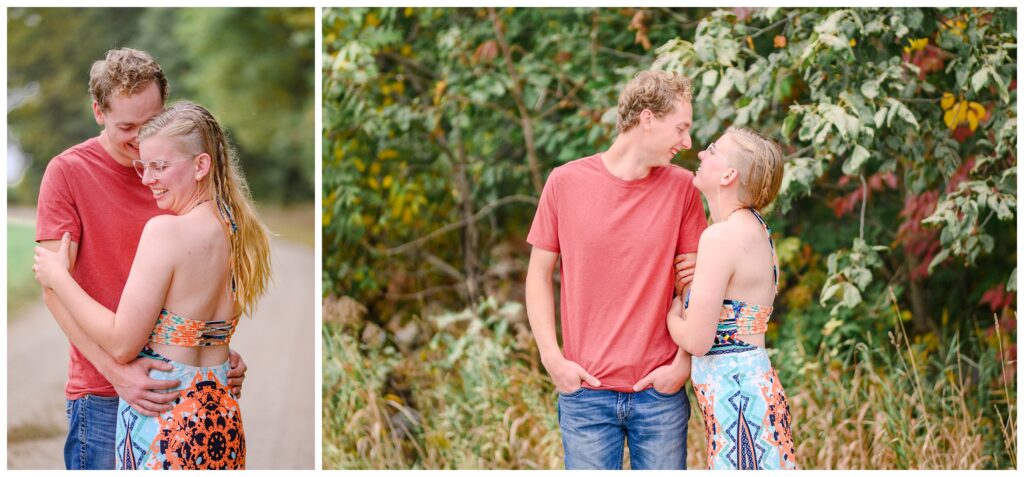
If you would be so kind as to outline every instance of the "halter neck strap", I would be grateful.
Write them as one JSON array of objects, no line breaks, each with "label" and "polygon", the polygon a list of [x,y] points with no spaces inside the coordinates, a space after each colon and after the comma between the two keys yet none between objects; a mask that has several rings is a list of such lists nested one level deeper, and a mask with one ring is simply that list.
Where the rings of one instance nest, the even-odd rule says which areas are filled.
[{"label": "halter neck strap", "polygon": [[765,230],[767,234],[772,255],[772,266],[774,286],[776,294],[778,293],[778,286],[779,278],[776,253],[774,247],[774,242],[771,236],[771,229],[761,215],[753,208],[748,208],[757,219]]}]

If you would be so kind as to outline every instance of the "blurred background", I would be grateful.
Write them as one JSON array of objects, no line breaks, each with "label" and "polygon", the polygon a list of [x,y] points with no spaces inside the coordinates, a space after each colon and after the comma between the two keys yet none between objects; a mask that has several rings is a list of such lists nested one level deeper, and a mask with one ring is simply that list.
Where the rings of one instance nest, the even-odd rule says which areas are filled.
[{"label": "blurred background", "polygon": [[[525,316],[523,285],[530,249],[525,241],[544,180],[554,167],[605,149],[613,140],[617,94],[637,71],[651,68],[680,71],[694,80],[694,149],[680,153],[675,163],[694,171],[697,153],[731,125],[751,126],[780,140],[787,162],[781,195],[767,215],[782,266],[780,292],[766,338],[792,405],[797,460],[804,469],[1011,468],[1016,467],[1016,11],[1012,9],[548,8],[334,8],[323,11],[323,80],[323,452],[325,468],[561,468],[562,456],[553,388],[542,366]],[[689,429],[689,467],[705,466],[703,424],[695,407]]]},{"label": "blurred background", "polygon": [[[249,468],[313,468],[314,310],[314,160],[314,77],[315,11],[311,8],[11,8],[7,10],[8,144],[7,148],[8,254],[8,468],[63,468],[62,449],[66,425],[63,391],[67,362],[67,342],[41,302],[39,288],[31,273],[36,197],[47,161],[67,148],[101,132],[93,119],[88,84],[90,66],[111,48],[130,47],[147,51],[162,65],[170,86],[168,104],[184,98],[208,107],[229,134],[262,217],[272,231],[273,282],[251,322],[241,325],[232,343],[250,366],[241,403],[245,421]],[[268,353],[270,343],[288,353]]]}]

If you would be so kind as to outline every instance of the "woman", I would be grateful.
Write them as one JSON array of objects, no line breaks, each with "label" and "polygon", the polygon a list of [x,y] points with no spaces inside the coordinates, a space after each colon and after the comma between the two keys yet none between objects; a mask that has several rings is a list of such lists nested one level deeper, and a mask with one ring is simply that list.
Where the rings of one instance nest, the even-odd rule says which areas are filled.
[{"label": "woman", "polygon": [[55,253],[37,246],[34,269],[42,286],[51,287],[89,337],[123,363],[141,355],[171,363],[172,372],[152,371],[151,377],[181,380],[173,409],[153,418],[138,414],[123,400],[119,402],[116,446],[118,469],[244,469],[245,443],[238,403],[227,386],[228,344],[242,313],[251,314],[257,299],[265,292],[269,276],[269,245],[265,227],[256,216],[235,157],[220,126],[206,108],[184,101],[163,110],[139,131],[141,160],[133,161],[145,185],[151,189],[159,207],[174,214],[154,217],[146,224],[116,314],[95,301],[84,292],[69,274],[68,233],[63,237],[61,249]]},{"label": "woman", "polygon": [[748,129],[732,128],[699,155],[700,164],[693,182],[707,200],[714,223],[705,230],[700,239],[692,287],[685,304],[676,298],[667,319],[670,333],[676,343],[692,355],[691,379],[705,422],[708,465],[710,469],[796,469],[790,425],[790,415],[786,396],[764,348],[764,333],[777,289],[778,269],[770,231],[758,212],[771,202],[779,191],[783,169],[781,152],[775,143]]}]

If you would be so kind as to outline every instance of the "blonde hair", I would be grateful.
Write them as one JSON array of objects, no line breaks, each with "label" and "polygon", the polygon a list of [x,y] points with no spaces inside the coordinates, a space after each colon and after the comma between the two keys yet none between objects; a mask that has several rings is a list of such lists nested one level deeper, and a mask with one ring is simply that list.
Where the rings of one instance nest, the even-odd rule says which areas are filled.
[{"label": "blonde hair", "polygon": [[100,106],[103,111],[108,111],[110,98],[115,95],[130,96],[139,92],[151,82],[155,82],[158,87],[162,103],[166,101],[168,93],[168,84],[161,67],[148,53],[129,48],[107,50],[104,60],[94,61],[90,71],[89,89],[93,100]]},{"label": "blonde hair", "polygon": [[644,109],[650,110],[655,116],[659,118],[672,111],[676,100],[692,101],[692,85],[690,80],[678,73],[652,70],[646,70],[638,73],[623,90],[618,100],[616,128],[620,133],[624,133],[639,123],[640,115]]},{"label": "blonde hair", "polygon": [[139,132],[139,142],[150,136],[181,137],[184,151],[196,155],[207,152],[211,158],[211,172],[204,179],[211,191],[221,217],[229,228],[229,238],[231,250],[231,271],[236,304],[246,314],[251,315],[256,301],[266,290],[270,278],[269,239],[265,226],[256,215],[247,184],[241,171],[235,151],[230,147],[225,133],[209,111],[194,103],[182,101],[166,108],[146,123]]},{"label": "blonde hair", "polygon": [[741,185],[739,199],[747,206],[762,210],[770,204],[777,195],[781,185],[784,165],[784,161],[780,147],[777,143],[757,132],[750,129],[738,127],[730,127],[725,134],[731,134],[738,151],[732,165],[739,171]]}]

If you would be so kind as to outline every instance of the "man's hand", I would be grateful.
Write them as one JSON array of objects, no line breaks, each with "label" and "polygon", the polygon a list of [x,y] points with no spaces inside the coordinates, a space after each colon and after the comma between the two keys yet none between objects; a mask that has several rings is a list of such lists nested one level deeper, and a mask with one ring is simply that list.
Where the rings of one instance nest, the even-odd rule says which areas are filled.
[{"label": "man's hand", "polygon": [[227,383],[236,399],[241,397],[241,390],[247,369],[246,365],[239,354],[233,350],[229,350],[229,361],[230,369],[227,375],[229,379]]},{"label": "man's hand", "polygon": [[677,295],[688,285],[692,282],[696,261],[697,253],[687,253],[678,255],[674,258],[675,282],[675,288]]},{"label": "man's hand", "polygon": [[638,382],[633,387],[634,392],[638,392],[643,390],[650,386],[658,392],[662,394],[673,394],[679,391],[683,387],[690,376],[690,358],[688,354],[679,353],[676,358],[672,363],[656,368]]},{"label": "man's hand", "polygon": [[172,409],[172,403],[179,395],[180,391],[168,392],[157,392],[177,387],[181,382],[177,380],[157,380],[149,377],[149,371],[153,369],[164,371],[170,371],[174,367],[169,363],[153,359],[140,357],[125,365],[116,365],[111,381],[119,397],[127,402],[138,413],[146,416],[155,417],[161,412]]},{"label": "man's hand", "polygon": [[590,374],[581,366],[575,362],[565,359],[564,357],[558,356],[551,360],[551,362],[541,360],[552,379],[557,391],[566,394],[576,391],[581,387],[583,381],[585,381],[592,387],[599,387],[601,384],[599,380]]}]

